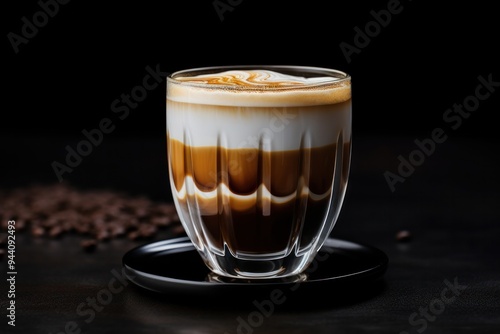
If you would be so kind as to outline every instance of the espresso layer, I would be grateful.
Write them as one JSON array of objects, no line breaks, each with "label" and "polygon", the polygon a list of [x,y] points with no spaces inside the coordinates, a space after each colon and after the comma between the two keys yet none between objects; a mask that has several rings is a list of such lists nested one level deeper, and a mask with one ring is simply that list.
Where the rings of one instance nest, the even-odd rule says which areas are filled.
[{"label": "espresso layer", "polygon": [[[171,164],[173,182],[176,189],[179,193],[184,185],[185,178],[190,177],[199,191],[208,193],[214,191],[223,182],[232,194],[244,196],[256,192],[262,184],[272,195],[282,197],[296,193],[299,178],[307,178],[308,189],[315,194],[322,194],[328,191],[332,182],[333,172],[335,165],[336,144],[315,148],[304,148],[296,150],[266,152],[258,149],[229,149],[222,147],[194,147],[188,146],[174,139],[167,138]],[[349,149],[349,143],[345,143],[345,150]]]},{"label": "espresso layer", "polygon": [[[190,147],[174,139],[167,138],[170,161],[170,173],[175,195],[182,211],[194,218],[208,237],[209,244],[216,249],[222,251],[225,242],[232,251],[245,253],[278,252],[285,250],[296,238],[300,238],[299,244],[303,249],[310,244],[322,225],[330,202],[331,191],[335,187],[343,189],[347,181],[350,150],[350,142],[344,143],[339,147],[335,144],[314,148],[303,148],[298,150],[265,152],[257,149],[238,150],[221,147]],[[334,172],[338,173],[337,186],[334,185]]]},{"label": "espresso layer", "polygon": [[[227,208],[223,206],[220,212],[213,214],[201,214],[201,225],[208,239],[208,244],[214,249],[222,251],[225,243],[234,254],[283,253],[298,239],[298,249],[307,248],[311,243],[323,225],[330,200],[329,196],[317,201],[304,196],[280,204],[266,201],[262,204],[257,202],[247,210],[241,211],[234,209],[231,204]],[[185,205],[187,207],[189,201],[194,202],[196,198],[188,198]],[[263,214],[267,207],[269,214]]]}]

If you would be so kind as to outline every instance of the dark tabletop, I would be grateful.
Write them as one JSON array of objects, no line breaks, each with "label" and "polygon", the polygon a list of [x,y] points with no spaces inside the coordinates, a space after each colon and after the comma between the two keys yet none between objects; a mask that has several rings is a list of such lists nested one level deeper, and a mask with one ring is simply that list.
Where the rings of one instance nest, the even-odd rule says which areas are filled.
[{"label": "dark tabletop", "polygon": [[[465,138],[451,135],[446,142],[437,145],[435,151],[403,182],[397,183],[392,193],[384,176],[385,171],[397,172],[399,154],[407,158],[416,147],[412,136],[388,137],[355,135],[353,139],[352,169],[347,193],[342,212],[331,236],[372,245],[382,250],[389,256],[389,266],[382,283],[375,288],[351,287],[340,296],[328,291],[320,291],[301,302],[293,301],[293,295],[264,317],[257,316],[254,301],[246,300],[239,303],[225,302],[227,296],[214,296],[212,300],[203,300],[195,296],[182,297],[156,294],[142,289],[123,279],[121,261],[125,252],[148,241],[131,241],[125,238],[104,243],[93,253],[84,253],[79,245],[82,238],[73,234],[59,239],[35,238],[28,233],[17,233],[16,327],[7,326],[7,313],[6,257],[0,263],[2,278],[0,306],[2,316],[1,333],[82,333],[354,333],[369,332],[392,333],[460,333],[465,332],[498,333],[500,329],[500,286],[498,190],[500,183],[496,162],[497,143],[476,138]],[[74,187],[84,190],[104,187],[136,195],[142,194],[160,202],[171,201],[166,174],[163,138],[110,139],[69,176]],[[64,145],[73,141],[53,138],[18,138],[4,147],[2,152],[11,159],[2,163],[2,175],[11,175],[2,180],[3,189],[15,188],[43,179],[47,182],[57,182],[50,166],[51,161],[58,158]],[[396,241],[396,233],[407,229],[411,234],[411,241]],[[175,237],[170,228],[156,235],[154,241]],[[105,302],[92,309],[87,305],[97,298]],[[241,321],[255,325],[245,327]]]}]

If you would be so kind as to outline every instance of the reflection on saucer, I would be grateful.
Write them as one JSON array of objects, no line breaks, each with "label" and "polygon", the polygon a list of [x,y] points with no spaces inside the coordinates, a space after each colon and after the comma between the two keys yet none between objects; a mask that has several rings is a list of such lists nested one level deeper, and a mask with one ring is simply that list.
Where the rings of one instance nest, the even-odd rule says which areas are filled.
[{"label": "reflection on saucer", "polygon": [[387,268],[388,259],[385,253],[374,247],[337,239],[328,239],[312,263],[303,275],[286,279],[254,280],[250,282],[246,281],[221,277],[211,273],[188,238],[184,237],[147,244],[131,250],[124,255],[122,262],[127,278],[136,285],[145,289],[170,296],[210,296],[218,299],[229,298],[241,298],[245,295],[255,299],[259,295],[265,295],[277,289],[294,295],[313,296],[319,292],[323,294],[327,292],[339,299],[344,295],[347,299],[354,300],[355,295],[372,283],[380,282]]}]

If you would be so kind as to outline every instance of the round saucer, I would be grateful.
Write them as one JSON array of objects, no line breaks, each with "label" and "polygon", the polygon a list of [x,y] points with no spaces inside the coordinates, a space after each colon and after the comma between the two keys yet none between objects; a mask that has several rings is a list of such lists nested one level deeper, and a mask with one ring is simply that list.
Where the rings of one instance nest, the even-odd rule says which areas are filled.
[{"label": "round saucer", "polygon": [[235,294],[239,296],[246,294],[252,296],[274,290],[304,294],[315,292],[319,289],[323,291],[348,293],[379,280],[387,269],[388,259],[385,253],[374,247],[337,239],[327,239],[314,261],[306,271],[307,279],[296,282],[273,280],[245,282],[237,282],[209,281],[208,277],[210,272],[190,241],[187,237],[173,239],[150,243],[130,250],[123,257],[122,261],[126,277],[132,282],[141,287],[152,291],[174,295],[183,295],[214,296],[221,297]]}]

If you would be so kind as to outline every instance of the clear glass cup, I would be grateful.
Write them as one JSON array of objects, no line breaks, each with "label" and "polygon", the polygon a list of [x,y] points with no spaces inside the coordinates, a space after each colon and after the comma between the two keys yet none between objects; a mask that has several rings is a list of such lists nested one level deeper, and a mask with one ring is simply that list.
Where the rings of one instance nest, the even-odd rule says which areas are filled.
[{"label": "clear glass cup", "polygon": [[[169,75],[167,79],[167,146],[169,175],[176,208],[185,231],[207,265],[216,277],[248,280],[299,277],[311,262],[334,227],[343,202],[349,174],[351,143],[351,77],[347,74],[333,69],[293,66],[225,66],[184,70]],[[282,74],[275,77],[274,71]]]}]

